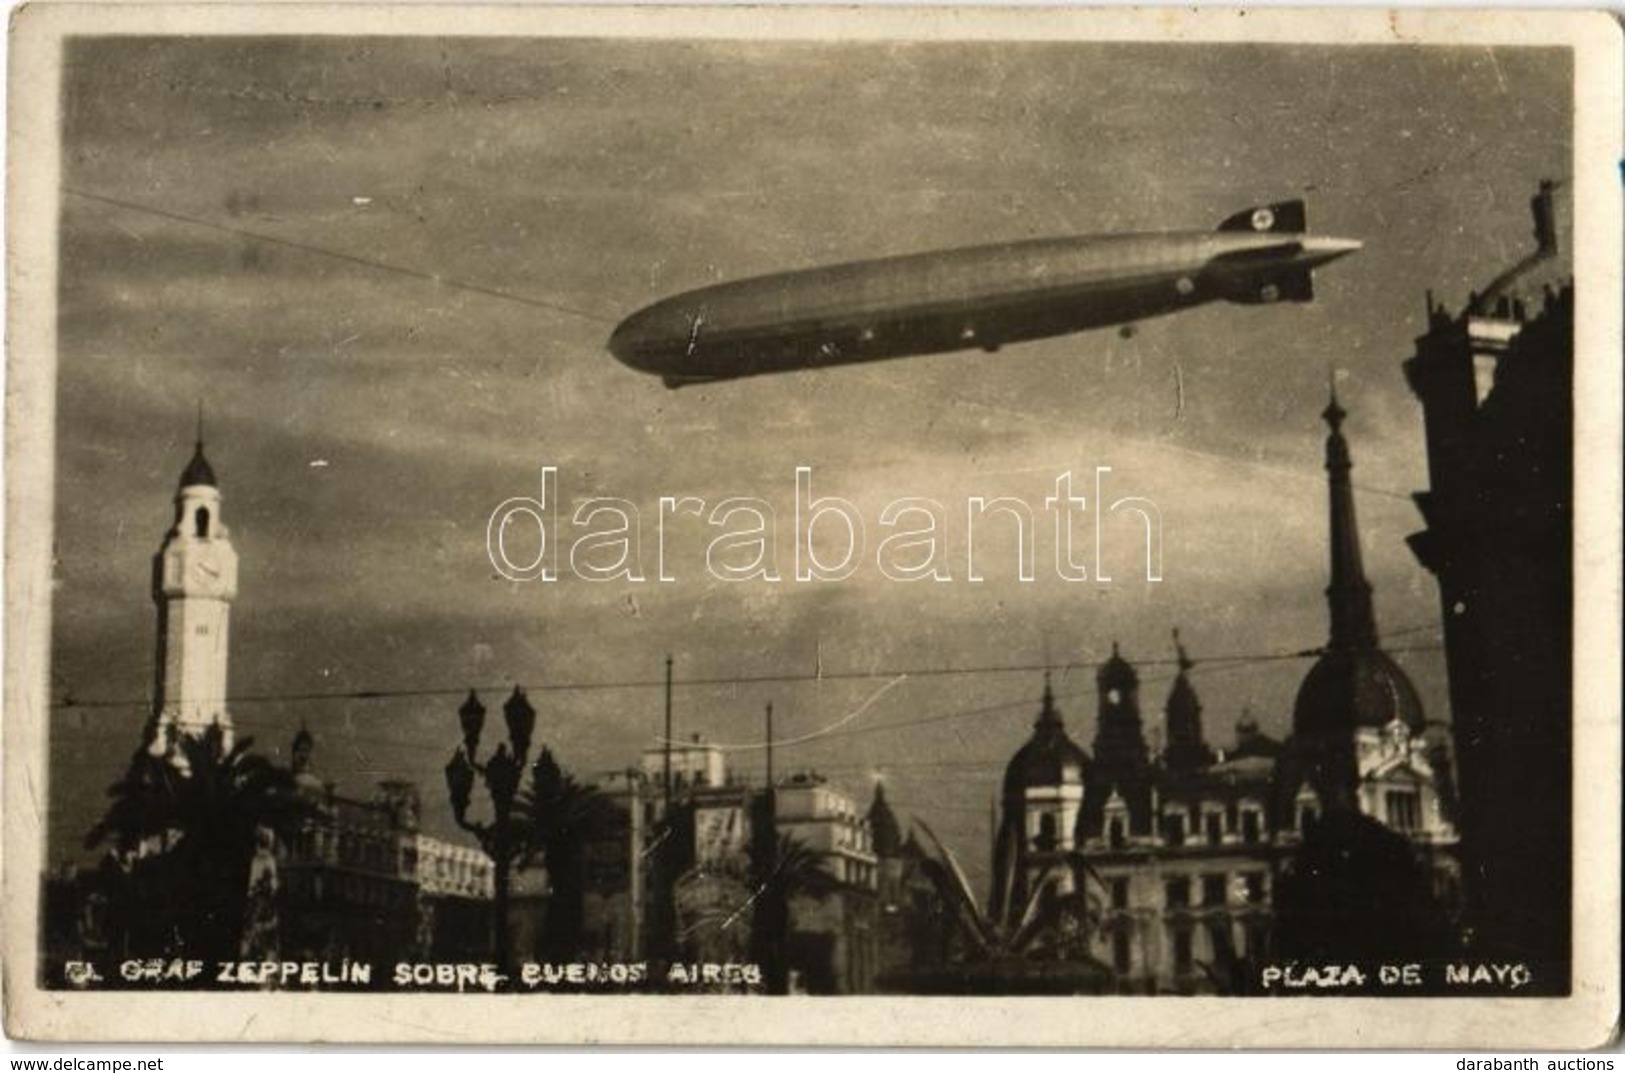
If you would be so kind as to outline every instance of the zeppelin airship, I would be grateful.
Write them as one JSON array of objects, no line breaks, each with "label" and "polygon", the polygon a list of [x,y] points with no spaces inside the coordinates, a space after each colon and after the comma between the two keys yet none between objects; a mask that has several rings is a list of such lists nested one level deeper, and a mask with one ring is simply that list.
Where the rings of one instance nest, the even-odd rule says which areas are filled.
[{"label": "zeppelin airship", "polygon": [[1308,235],[1303,201],[1294,200],[1246,209],[1227,218],[1213,231],[1106,234],[1039,239],[905,255],[756,277],[688,291],[647,306],[619,323],[607,343],[612,356],[633,369],[659,376],[670,387],[798,370],[968,349],[996,352],[1002,345],[1134,322],[1220,300],[1245,304],[1311,301],[1313,269],[1361,248],[1356,240]]}]

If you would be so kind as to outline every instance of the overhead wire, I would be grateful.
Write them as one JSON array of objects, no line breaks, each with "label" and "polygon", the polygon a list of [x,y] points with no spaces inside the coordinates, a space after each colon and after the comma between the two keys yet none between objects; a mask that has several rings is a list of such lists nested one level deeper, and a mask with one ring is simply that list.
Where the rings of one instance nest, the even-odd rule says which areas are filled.
[{"label": "overhead wire", "polygon": [[[787,747],[819,741],[931,725],[1030,708],[1038,699],[1029,693],[1024,693],[1021,697],[1001,702],[958,709],[905,720],[856,725],[844,725],[797,739],[774,743],[776,747]],[[1207,668],[1214,671],[1233,670],[1250,664],[1309,658],[1319,655],[1318,649],[1288,655],[1273,653],[1244,660],[1237,657],[1230,657],[1234,662],[1219,667]],[[434,752],[443,751],[444,746],[404,741],[397,738],[381,744],[390,749],[417,749]],[[1090,695],[1090,690],[1086,687],[1073,690],[1055,690],[1053,696],[1062,701],[1082,699]],[[392,694],[385,691],[365,691],[368,700],[395,695],[408,696],[423,696],[427,691],[412,690]],[[1440,647],[1428,645],[1384,649],[1390,652],[1438,651]],[[233,719],[240,729],[251,732],[256,725],[269,728],[269,724],[253,720]],[[146,702],[102,702],[98,707],[120,707],[133,710]],[[1000,667],[965,670],[959,673],[972,673],[1009,670],[1013,668]],[[760,681],[759,677],[748,679],[705,679],[706,682]],[[1159,684],[1168,678],[1142,678],[1141,685]],[[1204,669],[1204,661],[1194,661],[1189,673],[1196,673]],[[92,706],[67,704],[53,707],[66,710]],[[817,681],[817,677],[801,676],[796,681]],[[606,687],[626,687],[620,683],[601,683]],[[301,695],[289,694],[288,699],[298,700]],[[1056,665],[1087,667],[1093,664]],[[434,691],[431,695],[444,695],[444,691]],[[648,683],[631,683],[641,688]],[[334,695],[328,694],[323,699],[333,699]]]},{"label": "overhead wire", "polygon": [[[64,195],[193,227],[202,228],[398,276],[600,323],[615,323],[613,318],[560,302],[534,298],[514,292],[220,222],[182,212],[63,185]],[[861,671],[718,676],[675,680],[671,685],[680,688],[833,682],[888,677],[926,678],[961,675],[1086,670],[1095,664],[1075,661],[1062,663],[993,665],[969,667],[923,667]],[[249,694],[226,698],[226,704],[357,702],[461,696],[466,686],[438,688],[380,689]],[[809,737],[809,741],[923,725],[1012,709],[1032,702],[1025,699],[892,723],[841,726]],[[1214,673],[1268,662],[1313,658],[1320,649],[1214,656],[1198,661],[1190,668],[1192,673]],[[533,687],[532,692],[554,693],[658,688],[666,684],[663,679],[639,679],[618,681],[553,683]],[[82,710],[108,708],[145,708],[150,699],[97,700],[81,701],[70,696],[52,704],[53,710]],[[1279,473],[1282,469],[1248,460],[1150,441],[1155,445]],[[1137,659],[1139,666],[1176,666],[1180,659]],[[1390,632],[1391,637],[1440,628],[1433,623]],[[1364,486],[1359,490],[1405,499],[1410,496],[1385,489]],[[1000,408],[964,398],[955,402],[1004,413]],[[1437,650],[1438,645],[1387,649],[1391,652]],[[498,693],[510,687],[511,683],[474,688]]]},{"label": "overhead wire", "polygon": [[195,227],[206,229],[334,260],[382,272],[419,280],[441,286],[600,323],[615,324],[617,319],[555,301],[534,298],[497,288],[333,249],[205,219],[201,217],[70,187],[62,186],[62,192],[74,197]]},{"label": "overhead wire", "polygon": [[[858,671],[815,671],[672,678],[673,689],[731,687],[776,684],[787,685],[881,679],[913,679],[998,674],[1086,671],[1098,667],[1098,661],[1072,661],[1041,663],[986,664],[959,667],[943,666],[889,667]],[[516,688],[520,683],[511,681],[494,684],[389,689],[371,688],[348,690],[234,694],[220,699],[228,706],[279,703],[312,703],[457,697],[472,692],[495,694]],[[1318,657],[1324,649],[1313,648],[1297,650],[1226,654],[1191,660],[1191,673],[1279,661],[1290,661]],[[668,684],[663,677],[576,682],[544,683],[523,687],[527,694],[663,689]],[[135,708],[150,705],[150,697],[80,699],[68,694],[51,703],[52,710],[89,710],[107,708]],[[1133,660],[1136,667],[1178,667],[1182,661],[1179,657],[1151,657]],[[1438,645],[1384,647],[1389,654],[1438,650]],[[1435,627],[1427,625],[1389,632],[1389,636],[1401,636]],[[1142,681],[1153,683],[1167,679],[1150,675]]]}]

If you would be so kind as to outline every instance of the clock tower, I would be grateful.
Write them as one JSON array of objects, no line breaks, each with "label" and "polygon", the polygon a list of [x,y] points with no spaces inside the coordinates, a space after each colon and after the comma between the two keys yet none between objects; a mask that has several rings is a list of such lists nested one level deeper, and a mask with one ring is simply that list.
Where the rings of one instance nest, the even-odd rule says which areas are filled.
[{"label": "clock tower", "polygon": [[214,722],[220,725],[230,746],[232,723],[226,704],[229,612],[237,588],[237,558],[221,516],[221,497],[214,472],[204,454],[201,431],[193,456],[181,476],[175,500],[176,517],[153,561],[153,596],[158,612],[154,736],[150,747],[157,756],[167,752],[171,734],[199,735]]}]

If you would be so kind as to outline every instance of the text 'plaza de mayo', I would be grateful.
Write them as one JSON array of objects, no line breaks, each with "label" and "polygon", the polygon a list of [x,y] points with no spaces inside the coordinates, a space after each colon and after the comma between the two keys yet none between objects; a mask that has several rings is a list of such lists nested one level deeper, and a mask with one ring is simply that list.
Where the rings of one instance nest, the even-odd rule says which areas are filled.
[{"label": "text 'plaza de mayo'", "polygon": [[[1559,241],[1549,185],[1533,201],[1537,249],[1452,315],[1428,299],[1429,328],[1403,369],[1423,408],[1430,488],[1417,496],[1425,527],[1410,545],[1439,583],[1452,713],[1430,713],[1384,644],[1360,546],[1344,410],[1334,393],[1324,409],[1329,551],[1326,640],[1310,650],[1285,740],[1271,739],[1245,711],[1225,744],[1213,734],[1191,673],[1200,663],[1174,631],[1175,675],[1165,696],[1143,697],[1132,654],[1117,650],[1095,669],[1094,732],[1086,747],[1070,733],[1047,676],[1035,682],[1031,736],[1012,745],[993,822],[991,889],[976,892],[925,814],[905,823],[879,784],[867,803],[813,771],[774,772],[755,785],[731,769],[723,748],[666,734],[615,776],[587,786],[530,741],[537,714],[521,688],[502,700],[495,742],[483,699],[470,693],[458,714],[464,737],[445,773],[462,838],[440,838],[422,830],[420,788],[396,779],[354,798],[321,777],[320,726],[300,728],[284,766],[243,746],[226,705],[229,625],[239,570],[215,473],[200,441],[179,482],[174,522],[153,562],[157,641],[152,719],[91,841],[106,848],[98,868],[47,876],[42,975],[53,986],[162,983],[167,964],[296,965],[296,970],[235,977],[254,986],[435,986],[439,966],[477,964],[536,988],[911,994],[1285,993],[1291,978],[1368,993],[1485,991],[1516,977],[1521,993],[1567,993],[1569,928],[1572,285],[1550,275]],[[491,820],[468,819],[488,794]]]}]

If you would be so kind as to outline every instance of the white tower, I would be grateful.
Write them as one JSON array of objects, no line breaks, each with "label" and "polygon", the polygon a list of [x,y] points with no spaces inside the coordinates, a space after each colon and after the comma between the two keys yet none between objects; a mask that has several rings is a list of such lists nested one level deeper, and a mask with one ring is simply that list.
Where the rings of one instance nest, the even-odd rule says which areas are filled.
[{"label": "white tower", "polygon": [[155,733],[150,747],[156,756],[167,752],[171,733],[197,735],[218,721],[230,746],[232,725],[226,706],[229,611],[237,586],[237,557],[221,518],[221,498],[213,470],[204,456],[201,429],[194,455],[182,475],[176,497],[176,519],[154,559],[152,592],[158,611],[155,708]]}]

